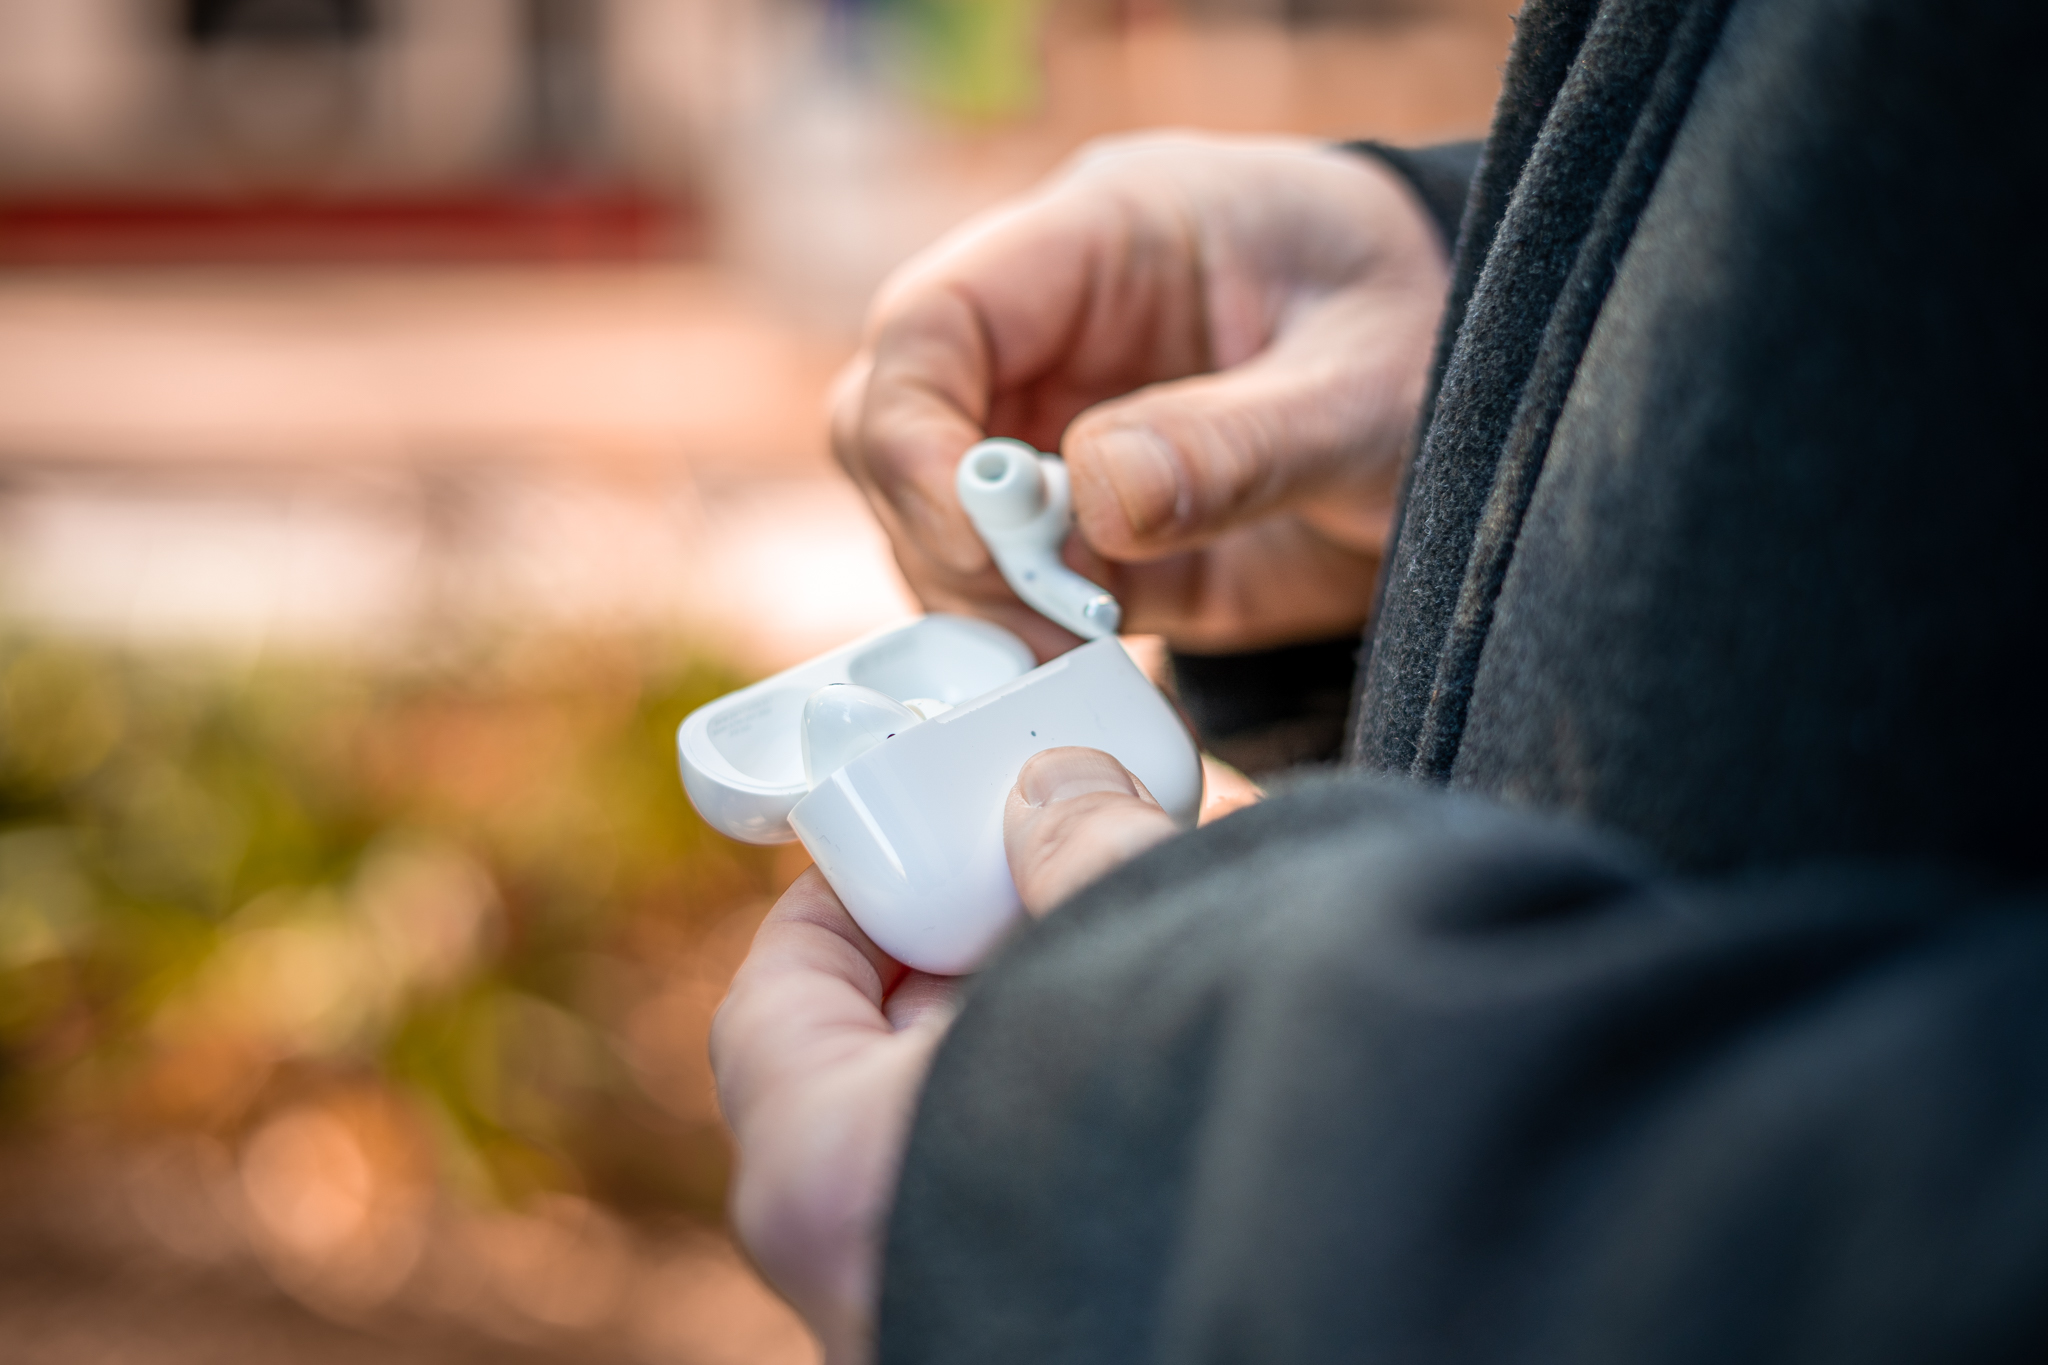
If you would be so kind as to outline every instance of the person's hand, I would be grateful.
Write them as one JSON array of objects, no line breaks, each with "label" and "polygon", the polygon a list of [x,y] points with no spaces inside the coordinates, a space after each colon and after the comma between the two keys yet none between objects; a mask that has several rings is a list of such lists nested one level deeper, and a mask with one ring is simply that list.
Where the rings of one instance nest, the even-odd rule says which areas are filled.
[{"label": "person's hand", "polygon": [[1011,436],[1065,455],[1072,474],[1078,531],[1066,559],[1120,598],[1127,632],[1160,634],[1177,647],[1212,653],[1332,636],[1363,625],[1389,524],[1399,464],[1413,435],[1449,274],[1435,226],[1401,180],[1374,159],[1308,142],[1171,137],[1113,140],[1090,149],[1034,195],[971,223],[902,269],[877,298],[862,348],[835,390],[834,452],[874,505],[908,581],[927,607],[987,616],[1023,635],[1044,658],[1074,639],[1021,604],[1000,580],[953,494],[954,467],[968,446],[987,435]]},{"label": "person's hand", "polygon": [[955,981],[911,972],[879,950],[855,923],[817,869],[806,870],[769,912],[714,1019],[710,1045],[721,1110],[740,1151],[729,1210],[739,1238],[766,1278],[796,1307],[824,1348],[827,1365],[851,1365],[869,1358],[882,1235],[917,1093],[951,1015]]},{"label": "person's hand", "polygon": [[[760,1269],[802,1314],[825,1349],[827,1365],[857,1365],[871,1357],[883,1234],[915,1105],[933,1054],[951,1018],[955,981],[911,972],[874,947],[814,868],[800,876],[766,918],[714,1021],[711,1049],[721,1108],[740,1149],[731,1207],[735,1230]],[[1026,764],[1005,808],[1005,834],[1012,870],[1027,912],[1039,916],[1122,862],[1174,833],[1176,826],[1138,781],[1106,753],[1072,748],[1047,751]]]}]

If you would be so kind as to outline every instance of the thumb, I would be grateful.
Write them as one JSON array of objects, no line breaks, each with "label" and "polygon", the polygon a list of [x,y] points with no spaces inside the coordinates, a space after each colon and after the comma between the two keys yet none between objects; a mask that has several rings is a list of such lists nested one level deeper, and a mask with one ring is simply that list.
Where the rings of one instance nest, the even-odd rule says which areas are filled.
[{"label": "thumb", "polygon": [[1040,917],[1085,886],[1178,831],[1175,824],[1139,780],[1110,755],[1095,749],[1067,747],[1044,751],[1025,763],[1005,809],[1005,842],[1013,877],[1027,912]]},{"label": "thumb", "polygon": [[1201,545],[1232,528],[1294,507],[1313,506],[1335,525],[1372,525],[1365,513],[1386,505],[1419,395],[1391,392],[1388,369],[1307,353],[1299,346],[1273,350],[1230,370],[1152,386],[1083,413],[1069,429],[1062,446],[1071,471],[1077,522],[1085,543],[1111,560],[1148,560]]}]

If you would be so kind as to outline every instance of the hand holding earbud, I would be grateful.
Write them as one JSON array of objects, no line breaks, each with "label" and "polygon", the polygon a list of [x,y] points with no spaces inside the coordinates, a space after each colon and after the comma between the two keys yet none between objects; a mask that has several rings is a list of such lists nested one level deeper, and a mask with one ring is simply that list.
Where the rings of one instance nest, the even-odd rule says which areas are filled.
[{"label": "hand holding earbud", "polygon": [[1123,630],[1162,634],[1178,648],[1214,653],[1331,636],[1357,628],[1368,614],[1402,458],[1413,435],[1449,276],[1444,243],[1408,188],[1379,161],[1304,141],[1181,137],[1098,143],[1040,190],[973,223],[905,267],[877,299],[863,345],[834,399],[833,450],[875,507],[910,584],[929,609],[977,614],[1020,634],[1043,659],[1071,647],[1072,637],[1020,602],[962,511],[955,480],[962,452],[995,434],[1064,456],[1077,530],[1065,553],[1121,605]]}]

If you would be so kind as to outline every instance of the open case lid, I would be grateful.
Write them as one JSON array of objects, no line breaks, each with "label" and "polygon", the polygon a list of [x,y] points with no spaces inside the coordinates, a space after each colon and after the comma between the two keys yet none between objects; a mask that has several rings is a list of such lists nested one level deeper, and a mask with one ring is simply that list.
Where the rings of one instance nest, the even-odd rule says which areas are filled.
[{"label": "open case lid", "polygon": [[788,843],[796,837],[787,820],[791,808],[808,793],[800,744],[800,720],[805,700],[818,689],[832,683],[855,683],[900,701],[927,698],[954,705],[976,698],[1030,672],[1037,662],[1028,647],[1014,635],[990,623],[936,613],[906,624],[884,629],[703,706],[685,718],[676,736],[684,785],[699,813],[715,828],[735,839],[758,844]]}]

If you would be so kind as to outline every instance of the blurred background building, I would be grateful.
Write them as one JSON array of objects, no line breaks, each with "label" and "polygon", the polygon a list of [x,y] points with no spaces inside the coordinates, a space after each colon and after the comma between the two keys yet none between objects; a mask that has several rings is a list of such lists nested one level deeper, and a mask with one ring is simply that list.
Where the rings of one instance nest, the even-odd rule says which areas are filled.
[{"label": "blurred background building", "polygon": [[727,1160],[702,1055],[709,1014],[760,913],[799,863],[715,840],[691,816],[672,772],[669,733],[697,701],[913,609],[857,496],[836,478],[823,442],[823,395],[885,273],[961,218],[1027,186],[1093,135],[1158,125],[1428,141],[1483,129],[1512,25],[1501,0],[0,0],[0,1336],[10,1360],[461,1360],[801,1361],[810,1345],[725,1241],[719,1222]]}]

